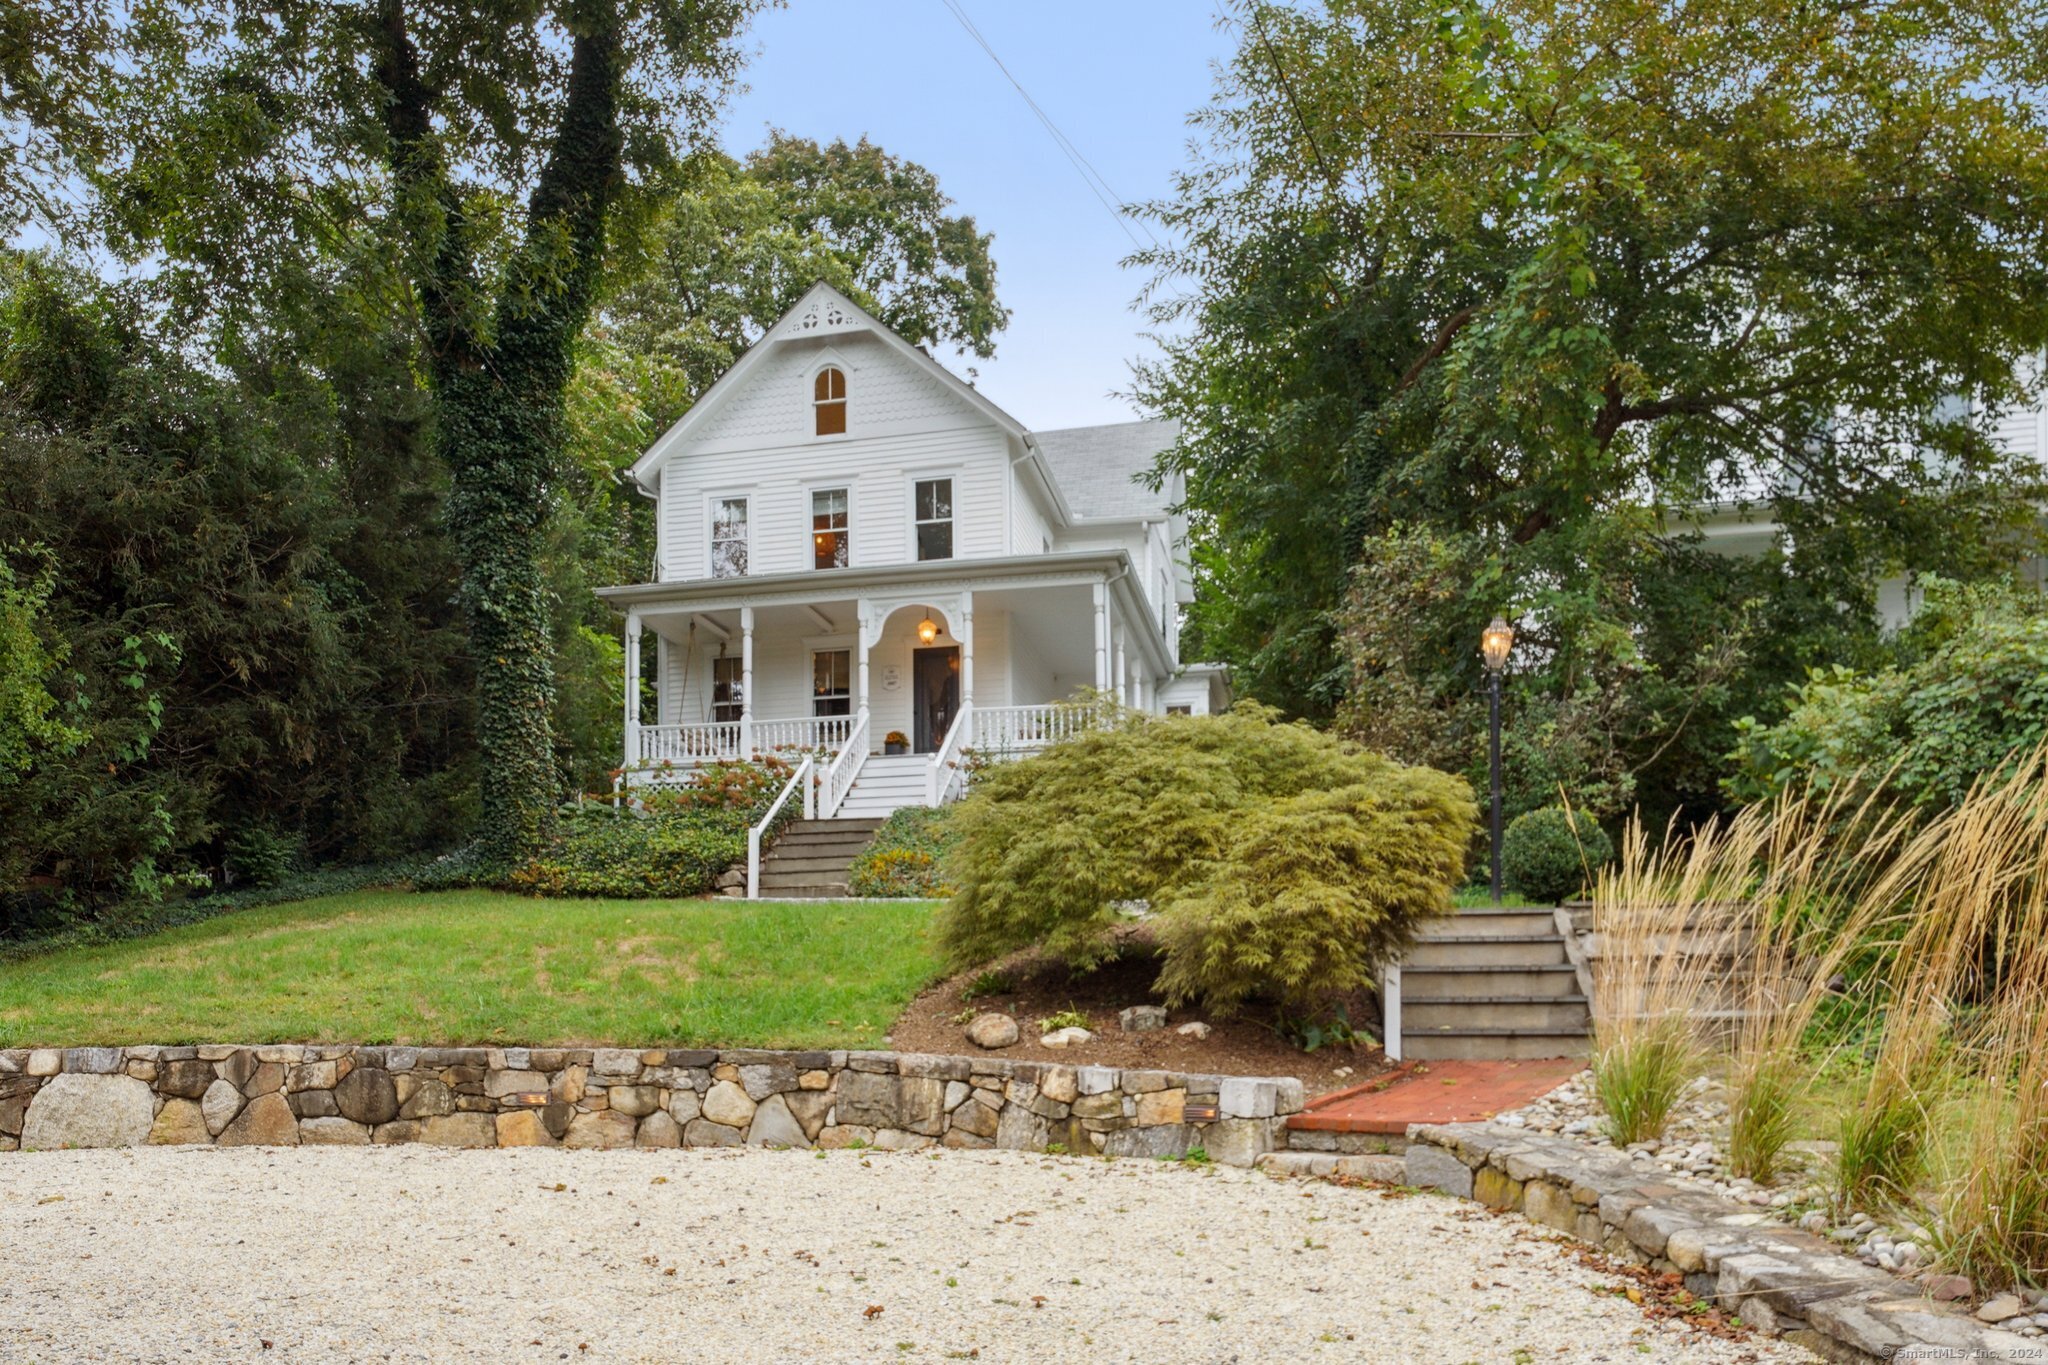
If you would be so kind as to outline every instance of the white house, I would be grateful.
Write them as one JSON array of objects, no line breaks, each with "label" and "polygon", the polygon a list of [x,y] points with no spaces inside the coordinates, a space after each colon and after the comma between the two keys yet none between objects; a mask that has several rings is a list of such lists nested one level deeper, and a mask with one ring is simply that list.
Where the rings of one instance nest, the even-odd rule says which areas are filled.
[{"label": "white house", "polygon": [[658,773],[709,759],[784,750],[818,753],[820,815],[869,815],[957,794],[963,750],[996,756],[1040,746],[1079,719],[1063,702],[1079,689],[1098,688],[1145,712],[1208,712],[1226,701],[1221,667],[1181,662],[1177,616],[1193,591],[1177,480],[1154,492],[1144,480],[1176,428],[1153,421],[1035,433],[830,287],[818,283],[631,468],[631,479],[658,504],[654,581],[599,590],[626,618],[626,677],[642,677],[646,635],[654,636],[654,717],[642,715],[637,688],[628,687],[623,758],[628,773]]}]

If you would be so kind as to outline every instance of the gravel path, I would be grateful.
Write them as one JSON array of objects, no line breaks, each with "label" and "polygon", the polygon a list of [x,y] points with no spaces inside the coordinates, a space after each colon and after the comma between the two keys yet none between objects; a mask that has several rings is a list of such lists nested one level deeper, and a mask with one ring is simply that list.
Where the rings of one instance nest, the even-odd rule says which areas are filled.
[{"label": "gravel path", "polygon": [[743,1361],[937,1360],[1595,1362],[1809,1361],[1807,1354],[1767,1339],[1732,1345],[1649,1321],[1627,1301],[1588,1290],[1595,1277],[1521,1221],[1438,1196],[1397,1197],[1234,1170],[984,1152],[466,1151],[399,1147],[331,1150],[173,1148],[20,1154],[0,1158],[0,1360]]}]

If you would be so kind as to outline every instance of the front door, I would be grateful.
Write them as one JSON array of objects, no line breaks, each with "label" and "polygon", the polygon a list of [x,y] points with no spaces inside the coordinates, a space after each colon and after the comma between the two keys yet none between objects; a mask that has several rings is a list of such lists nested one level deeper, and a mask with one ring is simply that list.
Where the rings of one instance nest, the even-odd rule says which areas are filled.
[{"label": "front door", "polygon": [[960,652],[957,646],[917,649],[913,651],[913,751],[922,754],[934,753],[942,743],[958,711]]}]

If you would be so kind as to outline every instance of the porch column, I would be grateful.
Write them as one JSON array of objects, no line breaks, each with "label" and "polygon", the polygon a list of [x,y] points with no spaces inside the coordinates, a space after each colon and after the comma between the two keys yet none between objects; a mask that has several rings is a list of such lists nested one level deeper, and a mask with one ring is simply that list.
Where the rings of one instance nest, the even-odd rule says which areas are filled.
[{"label": "porch column", "polygon": [[864,606],[857,619],[858,641],[858,705],[860,715],[866,715],[870,708],[870,617]]},{"label": "porch column", "polygon": [[1115,634],[1115,684],[1119,703],[1128,706],[1131,702],[1130,681],[1127,666],[1125,643],[1126,629],[1119,624]]},{"label": "porch column", "polygon": [[623,691],[623,755],[625,768],[633,768],[640,760],[640,697],[639,693],[642,620],[637,612],[628,612],[625,618],[623,645],[624,686]]},{"label": "porch column", "polygon": [[742,672],[741,677],[742,695],[740,748],[742,757],[751,758],[753,754],[752,725],[754,714],[753,650],[754,608],[744,605],[741,609],[742,651]]},{"label": "porch column", "polygon": [[1106,581],[1099,581],[1092,585],[1094,612],[1094,687],[1100,691],[1106,691],[1110,684],[1108,649],[1109,634],[1108,613],[1108,589]]},{"label": "porch column", "polygon": [[961,620],[958,629],[961,651],[961,684],[960,699],[963,709],[971,707],[973,700],[974,675],[973,630],[973,593],[969,591],[962,594]]}]

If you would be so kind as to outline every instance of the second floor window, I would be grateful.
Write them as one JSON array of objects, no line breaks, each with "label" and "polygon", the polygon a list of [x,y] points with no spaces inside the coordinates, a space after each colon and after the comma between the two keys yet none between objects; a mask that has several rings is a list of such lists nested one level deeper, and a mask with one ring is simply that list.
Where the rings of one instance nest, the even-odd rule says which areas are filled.
[{"label": "second floor window", "polygon": [[843,489],[813,491],[812,498],[814,569],[844,568],[848,566],[850,553],[848,513],[848,491]]},{"label": "second floor window", "polygon": [[742,497],[717,499],[713,506],[710,542],[710,566],[712,578],[742,577],[748,573],[748,500]]},{"label": "second floor window", "polygon": [[848,716],[851,711],[851,650],[819,650],[813,654],[814,686],[814,717]]},{"label": "second floor window", "polygon": [[916,558],[921,561],[953,558],[953,481],[949,478],[916,481],[914,488],[914,512],[916,547]]},{"label": "second floor window", "polygon": [[740,721],[744,712],[742,684],[742,658],[737,656],[720,656],[713,659],[712,718],[714,722],[728,723]]},{"label": "second floor window", "polygon": [[818,436],[843,434],[847,431],[846,399],[847,395],[845,375],[838,367],[828,366],[818,373],[814,382],[815,432]]}]

